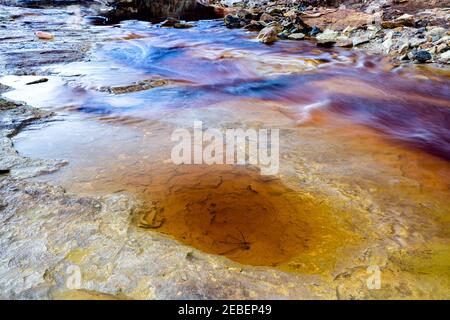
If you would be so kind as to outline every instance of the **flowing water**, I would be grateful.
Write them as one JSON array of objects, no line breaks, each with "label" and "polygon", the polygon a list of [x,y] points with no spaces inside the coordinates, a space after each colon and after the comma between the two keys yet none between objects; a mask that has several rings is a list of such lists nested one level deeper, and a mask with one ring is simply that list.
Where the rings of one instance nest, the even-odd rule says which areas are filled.
[{"label": "flowing water", "polygon": [[[428,243],[437,243],[447,258],[440,266],[449,266],[450,101],[449,73],[418,67],[393,68],[384,58],[344,49],[319,49],[309,41],[280,41],[270,46],[256,42],[254,33],[226,29],[220,21],[199,21],[194,28],[183,30],[161,28],[146,22],[128,21],[116,26],[96,27],[105,36],[87,61],[51,66],[49,82],[26,86],[31,78],[8,76],[1,81],[17,89],[6,93],[7,97],[57,112],[54,121],[22,131],[13,142],[21,154],[35,158],[68,159],[69,165],[57,172],[36,179],[62,185],[69,191],[87,194],[103,194],[126,191],[145,201],[145,210],[134,220],[139,227],[164,233],[203,251],[223,255],[238,262],[255,265],[275,266],[289,270],[314,273],[327,272],[341,262],[344,252],[349,256],[365,247],[395,245],[401,248],[427,248]],[[261,175],[257,166],[223,165],[174,165],[170,159],[172,146],[171,135],[176,128],[192,129],[195,120],[202,120],[204,128],[280,128],[280,171],[274,176]]]}]

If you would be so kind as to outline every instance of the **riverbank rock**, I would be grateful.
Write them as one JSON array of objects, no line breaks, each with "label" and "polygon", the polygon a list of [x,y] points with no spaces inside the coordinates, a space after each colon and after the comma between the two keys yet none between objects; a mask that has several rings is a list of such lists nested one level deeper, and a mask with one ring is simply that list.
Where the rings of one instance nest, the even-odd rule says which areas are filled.
[{"label": "riverbank rock", "polygon": [[278,34],[280,30],[279,26],[273,25],[275,26],[268,26],[261,30],[257,37],[258,41],[259,41],[266,44],[270,44],[278,40]]},{"label": "riverbank rock", "polygon": [[415,25],[415,20],[414,16],[407,14],[405,14],[393,20],[389,21],[384,21],[381,23],[381,27],[387,29],[392,29],[405,26],[412,27]]},{"label": "riverbank rock", "polygon": [[244,26],[244,22],[238,17],[236,15],[228,14],[224,17],[224,22],[226,27],[231,29],[234,28],[240,28]]},{"label": "riverbank rock", "polygon": [[447,51],[443,53],[439,56],[439,60],[444,63],[450,63],[450,50],[448,51]]},{"label": "riverbank rock", "polygon": [[269,14],[264,12],[261,16],[259,21],[267,23],[274,21],[274,17]]},{"label": "riverbank rock", "polygon": [[432,60],[432,56],[429,51],[424,50],[420,50],[418,51],[412,51],[409,56],[410,59],[418,63],[425,63],[431,60]]},{"label": "riverbank rock", "polygon": [[329,9],[321,8],[314,12],[309,12],[309,11],[301,13],[301,17],[304,23],[311,27],[315,26],[321,29],[321,30],[330,29],[338,31],[342,31],[346,28],[350,27],[355,28],[361,28],[367,25],[372,23],[374,20],[374,15],[360,11],[355,10],[341,9]]},{"label": "riverbank rock", "polygon": [[249,24],[245,25],[245,27],[244,28],[250,31],[259,31],[263,29],[266,25],[265,23],[259,21],[252,20]]},{"label": "riverbank rock", "polygon": [[288,34],[288,39],[295,40],[301,40],[305,38],[305,34],[301,33],[293,33],[289,35]]},{"label": "riverbank rock", "polygon": [[430,31],[426,32],[426,36],[430,38],[430,40],[434,42],[439,40],[446,35],[449,31],[446,29],[442,27],[435,27],[437,28],[432,28]]},{"label": "riverbank rock", "polygon": [[320,46],[330,46],[336,43],[339,33],[333,30],[327,29],[322,33],[318,34],[316,38],[317,40],[317,44]]},{"label": "riverbank rock", "polygon": [[353,46],[353,40],[346,36],[339,36],[336,41],[336,45],[340,47],[349,48]]}]

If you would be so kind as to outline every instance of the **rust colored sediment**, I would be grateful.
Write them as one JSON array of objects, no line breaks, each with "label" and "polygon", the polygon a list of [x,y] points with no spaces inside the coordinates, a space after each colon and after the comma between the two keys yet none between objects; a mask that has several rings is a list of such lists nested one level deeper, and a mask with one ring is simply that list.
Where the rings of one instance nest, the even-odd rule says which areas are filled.
[{"label": "rust colored sediment", "polygon": [[184,166],[177,168],[172,167],[158,176],[147,191],[153,196],[152,203],[146,212],[139,220],[139,226],[171,235],[185,243],[206,252],[222,255],[244,264],[273,266],[286,262],[300,254],[311,253],[318,251],[326,255],[328,251],[340,245],[344,239],[349,239],[344,230],[338,226],[328,208],[288,188],[277,178],[261,176],[258,171],[246,167],[217,166]]}]

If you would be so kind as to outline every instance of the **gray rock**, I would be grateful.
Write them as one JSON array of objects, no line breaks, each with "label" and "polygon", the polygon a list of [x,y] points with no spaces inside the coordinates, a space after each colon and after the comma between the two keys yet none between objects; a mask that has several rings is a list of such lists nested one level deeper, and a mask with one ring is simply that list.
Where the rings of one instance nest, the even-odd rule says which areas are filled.
[{"label": "gray rock", "polygon": [[427,36],[432,38],[433,42],[437,41],[447,34],[447,29],[446,29],[442,27],[435,27],[426,33]]},{"label": "gray rock", "polygon": [[450,62],[450,50],[448,51],[443,52],[445,53],[440,54],[439,59],[441,62],[448,63]]},{"label": "gray rock", "polygon": [[432,56],[428,51],[424,50],[421,50],[417,51],[412,51],[409,56],[411,60],[412,60],[419,63],[425,63],[431,60],[432,58]]},{"label": "gray rock", "polygon": [[427,42],[427,40],[426,39],[414,38],[410,40],[410,46],[413,48],[419,47],[421,45]]},{"label": "gray rock", "polygon": [[369,35],[361,35],[363,36],[358,36],[353,38],[353,46],[358,46],[362,44],[364,44],[370,42],[371,39]]},{"label": "gray rock", "polygon": [[339,33],[336,31],[332,31],[334,30],[327,29],[322,33],[318,34],[316,38],[317,40],[317,44],[323,46],[334,45],[332,44],[336,43]]},{"label": "gray rock", "polygon": [[14,103],[0,98],[0,171],[7,173],[13,177],[20,179],[34,177],[42,174],[56,171],[68,162],[64,160],[46,160],[32,159],[19,155],[14,148],[11,139],[22,129],[28,125],[46,121],[52,114],[48,112],[40,110],[21,104]]},{"label": "gray rock", "polygon": [[301,33],[293,33],[288,36],[288,39],[295,40],[301,40],[305,38],[305,34]]},{"label": "gray rock", "polygon": [[337,38],[337,40],[336,45],[340,47],[348,48],[353,46],[353,40],[346,36],[341,36]]}]

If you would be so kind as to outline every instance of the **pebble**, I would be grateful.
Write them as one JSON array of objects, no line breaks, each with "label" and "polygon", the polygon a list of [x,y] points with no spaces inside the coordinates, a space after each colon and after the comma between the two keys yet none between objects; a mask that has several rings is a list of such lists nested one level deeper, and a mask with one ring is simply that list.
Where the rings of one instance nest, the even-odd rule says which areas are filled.
[{"label": "pebble", "polygon": [[51,33],[39,31],[38,31],[34,34],[39,38],[37,39],[46,40],[50,40],[54,39],[54,37]]}]

